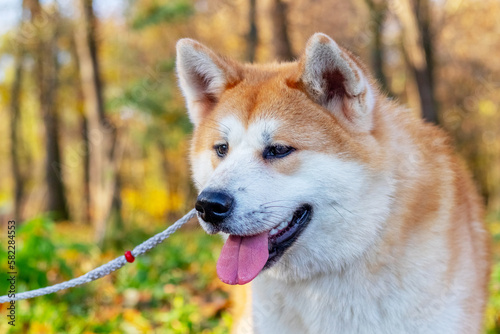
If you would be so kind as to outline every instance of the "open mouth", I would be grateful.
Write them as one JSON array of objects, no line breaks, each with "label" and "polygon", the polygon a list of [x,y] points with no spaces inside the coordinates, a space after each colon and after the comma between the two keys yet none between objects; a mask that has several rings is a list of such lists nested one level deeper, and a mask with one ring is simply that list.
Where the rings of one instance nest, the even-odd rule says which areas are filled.
[{"label": "open mouth", "polygon": [[278,226],[272,229],[269,233],[269,239],[268,243],[269,257],[264,267],[264,269],[270,268],[273,264],[277,262],[284,253],[294,242],[298,238],[309,222],[311,218],[312,209],[310,205],[306,204],[295,211],[292,219],[288,222],[283,222]]},{"label": "open mouth", "polygon": [[308,204],[304,204],[295,211],[290,221],[282,223],[272,229],[256,235],[246,236],[230,235],[223,247],[217,265],[217,272],[220,279],[227,284],[245,284],[251,281],[263,270],[269,268],[278,261],[285,252],[297,239],[307,226],[312,216],[312,207]]}]

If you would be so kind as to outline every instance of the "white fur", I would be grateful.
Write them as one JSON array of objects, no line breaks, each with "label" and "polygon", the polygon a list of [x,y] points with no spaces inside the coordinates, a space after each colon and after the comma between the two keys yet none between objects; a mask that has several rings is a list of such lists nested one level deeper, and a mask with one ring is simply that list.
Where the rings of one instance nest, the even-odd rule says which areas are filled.
[{"label": "white fur", "polygon": [[[389,266],[373,274],[368,268],[389,213],[395,183],[386,175],[375,175],[367,171],[362,165],[334,156],[316,152],[293,152],[300,155],[301,168],[291,175],[280,175],[258,158],[265,145],[263,133],[271,134],[281,125],[277,119],[261,119],[245,128],[237,118],[229,117],[220,121],[221,133],[227,136],[230,151],[216,169],[208,173],[203,169],[210,164],[209,150],[200,154],[193,169],[194,177],[200,181],[200,189],[213,188],[231,193],[235,197],[236,207],[229,222],[237,234],[254,234],[271,229],[290,217],[297,206],[307,202],[313,205],[313,218],[300,237],[273,267],[262,272],[253,282],[253,297],[252,318],[243,319],[239,333],[459,333],[456,320],[465,315],[458,305],[466,295],[460,282],[454,282],[452,287],[443,282],[441,268],[432,266],[424,271],[393,272]],[[428,255],[409,258],[417,266],[425,266],[420,260],[434,258],[433,241],[429,241]],[[442,243],[442,231],[437,230],[435,243]],[[439,290],[429,295],[430,287]],[[440,298],[430,300],[428,296],[439,296]],[[210,230],[202,220],[201,225]]]}]

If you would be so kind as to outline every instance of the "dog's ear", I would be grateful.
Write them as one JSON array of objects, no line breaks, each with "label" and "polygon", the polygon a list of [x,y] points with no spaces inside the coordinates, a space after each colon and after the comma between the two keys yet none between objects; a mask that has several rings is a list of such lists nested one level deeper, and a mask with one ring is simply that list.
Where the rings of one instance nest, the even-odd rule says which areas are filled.
[{"label": "dog's ear", "polygon": [[217,55],[207,47],[196,41],[189,39],[181,39],[176,44],[177,51],[176,68],[180,87],[186,100],[189,116],[192,123],[197,126],[204,117],[206,117],[219,101],[220,96],[227,87],[234,84],[239,80],[238,75],[238,66],[236,63]]},{"label": "dog's ear", "polygon": [[364,132],[370,131],[372,127],[372,110],[375,104],[374,89],[370,84],[370,79],[366,77],[361,68],[353,57],[338,46],[336,42],[326,35],[321,33],[316,33],[308,41],[305,53],[300,62],[302,72],[300,80],[302,85],[313,100],[333,113],[339,121],[355,131]]}]

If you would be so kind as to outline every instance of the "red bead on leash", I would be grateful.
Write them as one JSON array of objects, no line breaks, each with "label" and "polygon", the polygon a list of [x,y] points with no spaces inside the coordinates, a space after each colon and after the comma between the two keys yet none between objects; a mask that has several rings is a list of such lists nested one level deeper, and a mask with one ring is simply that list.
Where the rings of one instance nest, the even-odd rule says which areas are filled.
[{"label": "red bead on leash", "polygon": [[131,251],[126,251],[125,254],[124,254],[127,261],[127,262],[131,263],[134,262],[135,258],[132,254]]}]

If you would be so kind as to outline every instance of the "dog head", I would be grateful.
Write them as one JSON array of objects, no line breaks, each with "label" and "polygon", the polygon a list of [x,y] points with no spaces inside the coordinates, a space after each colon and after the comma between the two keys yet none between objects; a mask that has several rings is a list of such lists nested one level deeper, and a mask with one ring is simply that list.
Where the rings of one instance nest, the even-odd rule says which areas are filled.
[{"label": "dog head", "polygon": [[[196,206],[201,226],[209,233],[223,233],[228,235],[235,254],[234,267],[245,265],[268,268],[265,272],[283,279],[303,279],[315,274],[337,270],[360,256],[375,239],[385,217],[390,196],[381,190],[386,179],[381,161],[385,153],[375,137],[377,118],[381,108],[378,90],[360,62],[326,35],[318,33],[312,36],[302,57],[296,62],[267,65],[242,64],[218,55],[194,40],[182,39],[177,43],[177,70],[180,86],[186,100],[189,116],[195,128],[190,156],[194,181],[200,192]],[[269,247],[267,261],[262,260],[263,242]],[[228,280],[230,284],[246,283],[247,279]],[[242,254],[244,245],[250,249],[249,255]],[[261,271],[253,268],[250,275]],[[247,255],[254,260],[242,260]]]}]

